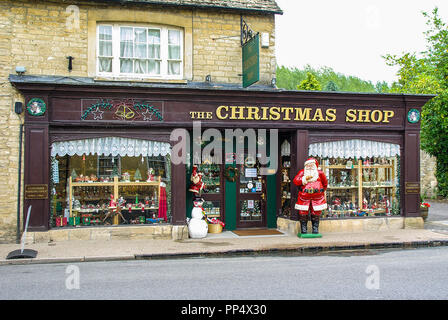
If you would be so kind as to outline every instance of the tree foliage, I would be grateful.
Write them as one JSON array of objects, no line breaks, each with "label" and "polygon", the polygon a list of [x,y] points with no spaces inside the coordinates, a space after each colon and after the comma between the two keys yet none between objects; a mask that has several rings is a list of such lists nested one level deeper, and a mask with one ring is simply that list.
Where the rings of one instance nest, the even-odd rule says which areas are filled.
[{"label": "tree foliage", "polygon": [[[292,68],[281,66],[277,68],[277,73],[276,78],[278,87],[289,90],[297,90],[297,85],[300,85],[302,81],[307,80],[308,74],[312,74],[317,80],[324,91],[356,92],[377,92],[376,87],[372,82],[363,80],[357,77],[351,76],[347,76],[343,74],[335,72],[332,68],[326,67],[322,67],[318,69],[313,68],[308,65],[302,69]],[[382,83],[383,87],[388,89],[387,82]],[[303,91],[307,89],[299,89]]]},{"label": "tree foliage", "polygon": [[298,91],[299,90],[320,91],[322,89],[321,85],[314,75],[312,73],[308,72],[306,78],[302,81],[300,83],[297,87]]},{"label": "tree foliage", "polygon": [[430,13],[423,12],[423,15],[427,20],[428,29],[425,33],[427,44],[427,50],[418,55],[415,53],[405,53],[401,56],[391,55],[384,56],[387,64],[393,66],[399,66],[398,74],[399,78],[397,82],[392,84],[391,91],[399,93],[430,94],[438,95],[422,107],[421,134],[421,146],[423,150],[436,157],[437,161],[436,177],[438,182],[438,194],[445,197],[448,197],[448,29],[446,24],[440,19],[437,7]]},{"label": "tree foliage", "polygon": [[323,90],[324,91],[332,91],[336,92],[339,91],[339,88],[334,81],[330,80],[325,86]]}]

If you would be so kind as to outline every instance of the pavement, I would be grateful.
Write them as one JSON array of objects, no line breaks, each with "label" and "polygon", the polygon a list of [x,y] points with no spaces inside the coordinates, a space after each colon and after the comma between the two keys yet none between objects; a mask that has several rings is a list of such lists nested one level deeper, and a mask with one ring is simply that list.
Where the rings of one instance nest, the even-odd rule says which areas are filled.
[{"label": "pavement", "polygon": [[239,255],[284,254],[312,254],[329,251],[395,248],[409,248],[443,246],[448,246],[448,201],[429,201],[431,208],[423,229],[405,229],[377,232],[347,233],[332,232],[322,234],[323,238],[304,239],[285,234],[264,236],[238,236],[229,230],[218,234],[210,234],[204,239],[168,240],[100,240],[66,241],[29,244],[25,245],[25,249],[37,250],[37,258],[15,259],[5,259],[10,252],[21,248],[21,244],[0,244],[0,265],[13,264],[46,263],[63,263],[97,261],[148,259],[163,259]]}]

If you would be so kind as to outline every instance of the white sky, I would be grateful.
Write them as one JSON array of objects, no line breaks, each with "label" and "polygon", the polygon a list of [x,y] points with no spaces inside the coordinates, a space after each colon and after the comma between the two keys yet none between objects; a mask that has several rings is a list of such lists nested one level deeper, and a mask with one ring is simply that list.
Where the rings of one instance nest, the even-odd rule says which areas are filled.
[{"label": "white sky", "polygon": [[283,11],[283,15],[276,15],[276,49],[277,65],[282,66],[301,68],[307,64],[315,68],[323,66],[331,67],[337,72],[358,77],[364,80],[377,81],[386,81],[390,83],[397,80],[396,73],[397,69],[386,65],[385,61],[381,56],[387,54],[400,54],[404,52],[420,52],[426,50],[426,44],[423,32],[427,30],[426,21],[421,12],[431,12],[437,6],[439,10],[439,17],[448,24],[448,0],[275,0]]}]

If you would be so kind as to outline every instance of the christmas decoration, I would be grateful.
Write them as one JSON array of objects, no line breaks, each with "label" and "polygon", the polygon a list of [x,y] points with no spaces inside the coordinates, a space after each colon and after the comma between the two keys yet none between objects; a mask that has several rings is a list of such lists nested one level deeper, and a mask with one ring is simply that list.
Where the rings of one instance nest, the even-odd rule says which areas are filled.
[{"label": "christmas decoration", "polygon": [[194,207],[191,214],[192,218],[187,220],[188,230],[189,228],[189,234],[191,238],[203,238],[207,236],[208,230],[208,225],[206,221],[205,222],[206,217],[204,213],[204,209],[202,207],[204,200],[201,198],[194,198],[193,203]]},{"label": "christmas decoration", "polygon": [[224,177],[225,177],[227,181],[231,182],[235,182],[237,178],[239,173],[238,169],[232,166],[228,166],[225,170],[224,173]]},{"label": "christmas decoration", "polygon": [[135,173],[134,176],[134,180],[137,182],[139,182],[142,178],[141,174],[139,169],[137,168]]},{"label": "christmas decoration", "polygon": [[77,176],[77,174],[74,168],[71,173],[72,180],[76,180]]},{"label": "christmas decoration", "polygon": [[189,191],[194,193],[199,194],[206,188],[205,184],[202,180],[202,176],[204,175],[200,172],[198,172],[198,168],[195,164],[193,167],[193,171],[190,179],[192,183],[190,186]]},{"label": "christmas decoration", "polygon": [[[299,218],[301,226],[301,230],[300,237],[322,237],[318,230],[321,211],[327,208],[325,193],[328,183],[325,173],[318,169],[319,165],[317,160],[313,158],[309,158],[305,163],[305,168],[299,171],[299,172],[293,180],[294,184],[300,187],[298,195],[298,199],[294,209],[299,210]],[[312,224],[312,233],[310,236],[307,231],[307,223],[309,213]]]},{"label": "christmas decoration", "polygon": [[113,177],[118,177],[119,175],[118,169],[117,166],[114,165],[113,167],[112,174]]},{"label": "christmas decoration", "polygon": [[149,168],[148,171],[148,177],[147,182],[151,182],[155,180],[154,174],[155,172],[153,168]]},{"label": "christmas decoration", "polygon": [[27,106],[27,110],[29,115],[34,116],[40,116],[44,114],[46,110],[46,105],[44,101],[42,99],[38,98],[33,98],[28,102]]},{"label": "christmas decoration", "polygon": [[158,212],[158,218],[167,221],[167,201],[166,184],[162,182],[160,185],[159,207]]}]

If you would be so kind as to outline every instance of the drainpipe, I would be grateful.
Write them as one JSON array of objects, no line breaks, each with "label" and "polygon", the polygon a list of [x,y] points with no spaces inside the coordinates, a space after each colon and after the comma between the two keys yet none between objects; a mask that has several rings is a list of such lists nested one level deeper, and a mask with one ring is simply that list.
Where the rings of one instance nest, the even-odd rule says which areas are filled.
[{"label": "drainpipe", "polygon": [[23,127],[23,123],[20,124],[19,143],[19,153],[18,174],[18,182],[17,203],[17,224],[16,239],[16,243],[19,244],[21,239],[20,232],[20,211],[21,181],[21,172],[22,152],[22,145]]}]

